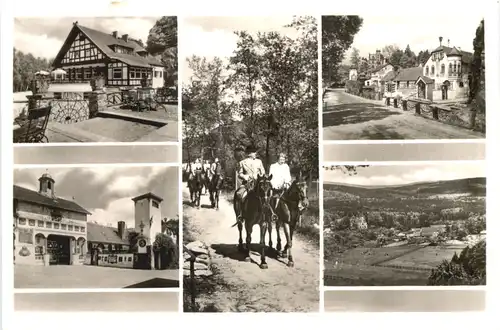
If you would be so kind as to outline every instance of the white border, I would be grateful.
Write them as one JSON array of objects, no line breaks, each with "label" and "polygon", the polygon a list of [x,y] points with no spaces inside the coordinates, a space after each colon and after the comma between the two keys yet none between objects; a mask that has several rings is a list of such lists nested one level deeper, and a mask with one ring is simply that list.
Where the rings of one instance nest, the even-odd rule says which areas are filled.
[{"label": "white border", "polygon": [[[499,1],[477,0],[473,3],[462,3],[446,0],[439,1],[422,0],[410,7],[399,0],[386,0],[381,2],[363,1],[348,1],[328,2],[313,0],[300,2],[257,0],[239,5],[233,1],[225,0],[178,2],[153,2],[145,0],[123,0],[113,7],[107,0],[89,0],[74,6],[62,1],[34,1],[18,0],[13,3],[9,1],[2,1],[2,35],[0,42],[2,46],[1,63],[4,74],[1,78],[2,123],[11,122],[9,113],[12,90],[12,79],[9,68],[12,64],[13,14],[20,16],[70,16],[185,15],[244,15],[301,14],[324,15],[333,14],[386,15],[411,14],[421,16],[423,25],[429,16],[460,14],[466,17],[468,11],[481,9],[485,14],[486,29],[487,103],[492,110],[487,113],[487,166],[488,198],[487,207],[488,219],[492,220],[498,214],[499,186],[497,169],[492,162],[496,160],[500,138],[498,130],[499,114],[494,110],[500,101],[498,90],[500,72],[498,64],[499,50]],[[500,279],[496,273],[497,259],[490,256],[500,253],[498,240],[491,238],[488,242],[488,313],[419,313],[415,322],[415,315],[400,313],[345,313],[303,314],[292,313],[282,314],[229,314],[224,316],[228,322],[220,323],[221,317],[208,314],[176,314],[152,313],[13,313],[12,287],[11,256],[7,240],[3,240],[2,259],[7,266],[3,270],[2,294],[7,298],[2,300],[2,321],[6,329],[18,328],[22,329],[31,328],[44,324],[51,324],[51,329],[66,328],[70,325],[72,329],[109,328],[134,329],[168,324],[169,328],[184,327],[188,321],[190,327],[201,327],[205,330],[210,329],[233,328],[236,323],[244,328],[273,323],[286,327],[302,329],[334,324],[338,327],[376,329],[401,328],[440,328],[447,327],[488,329],[497,327],[497,322],[488,322],[488,314],[494,315],[498,302],[491,292]],[[9,127],[1,130],[2,144],[2,216],[7,220],[12,214],[11,196],[12,192],[12,134]],[[488,232],[499,233],[498,221],[488,221]],[[432,143],[428,140],[415,141],[403,140],[396,143]],[[3,221],[3,232],[10,232],[9,221]],[[182,89],[182,75],[179,73],[179,85]],[[317,129],[322,130],[322,125]]]},{"label": "white border", "polygon": [[320,242],[319,251],[319,257],[320,261],[319,266],[319,293],[320,295],[319,300],[320,306],[319,310],[321,314],[325,311],[324,298],[323,289],[324,291],[324,262],[323,219],[324,213],[323,206],[323,157],[324,149],[322,145],[323,137],[323,132],[322,125],[323,127],[322,114],[323,107],[322,72],[322,20],[322,16],[317,16],[318,42],[318,140],[318,161],[319,159],[318,167],[318,190],[319,188],[318,196],[319,200],[318,204],[319,208],[319,238]]}]

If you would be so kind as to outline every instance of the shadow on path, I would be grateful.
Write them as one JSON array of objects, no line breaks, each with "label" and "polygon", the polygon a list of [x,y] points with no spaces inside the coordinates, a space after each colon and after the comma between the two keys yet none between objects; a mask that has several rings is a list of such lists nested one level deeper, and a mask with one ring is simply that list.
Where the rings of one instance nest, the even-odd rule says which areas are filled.
[{"label": "shadow on path", "polygon": [[178,280],[174,280],[161,278],[154,278],[149,280],[141,282],[129,286],[123,287],[126,288],[179,288],[179,282]]},{"label": "shadow on path", "polygon": [[[244,253],[239,251],[237,244],[214,244],[210,246],[215,250],[215,252],[218,254],[231,259],[238,261],[244,262],[245,258]],[[251,244],[250,249],[251,251],[250,256],[253,257],[257,256],[259,263],[254,260],[252,257],[252,263],[259,265],[260,261],[260,254],[261,248],[260,244]],[[273,248],[271,248],[266,245],[265,250],[266,258],[273,259],[286,265],[286,263],[278,259],[278,255],[277,251]]]},{"label": "shadow on path", "polygon": [[383,119],[392,115],[401,115],[401,113],[397,111],[392,111],[382,106],[365,103],[352,103],[348,104],[331,106],[327,106],[324,110],[323,117],[323,127],[338,126],[338,125],[353,124]]}]

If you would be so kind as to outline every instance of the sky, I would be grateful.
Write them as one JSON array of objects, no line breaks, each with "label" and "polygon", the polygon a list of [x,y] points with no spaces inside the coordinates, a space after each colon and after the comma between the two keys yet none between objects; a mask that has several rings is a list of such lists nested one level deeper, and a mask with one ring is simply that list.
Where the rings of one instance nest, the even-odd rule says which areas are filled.
[{"label": "sky", "polygon": [[[184,18],[179,41],[183,58],[189,58],[194,55],[211,59],[215,57],[226,58],[232,56],[233,52],[236,48],[237,38],[234,32],[245,30],[252,34],[259,32],[269,32],[274,31],[282,33],[294,38],[298,35],[295,29],[291,28],[285,28],[284,26],[292,22],[294,16],[277,16],[267,17],[263,16],[255,17],[190,17]],[[186,83],[193,73],[187,65],[187,61],[183,61],[183,78]]]},{"label": "sky", "polygon": [[14,47],[26,53],[31,53],[36,57],[54,58],[57,54],[68,35],[72,27],[73,22],[78,21],[79,25],[105,32],[118,31],[118,35],[127,34],[132,38],[141,40],[146,43],[149,31],[160,17],[106,17],[102,18],[82,17],[66,17],[56,18],[52,17],[36,18],[27,18],[23,17],[14,19]]},{"label": "sky", "polygon": [[404,50],[408,44],[416,56],[420,50],[427,50],[431,51],[439,46],[439,37],[443,36],[443,45],[447,46],[450,38],[450,46],[460,47],[464,51],[474,52],[472,43],[475,36],[476,29],[483,17],[481,12],[476,12],[474,8],[468,7],[463,17],[453,12],[449,14],[443,13],[439,17],[435,16],[423,17],[419,15],[411,16],[363,16],[363,24],[359,31],[356,35],[353,43],[345,56],[344,63],[349,63],[349,57],[353,47],[360,49],[360,57],[368,57],[368,53],[375,53],[376,49],[381,49],[387,45],[397,45]]},{"label": "sky", "polygon": [[125,221],[128,227],[134,227],[134,203],[131,198],[150,192],[154,193],[164,199],[161,205],[162,211],[162,217],[172,218],[178,216],[178,167],[107,167],[54,168],[46,169],[37,168],[21,169],[14,169],[14,184],[29,189],[38,191],[38,178],[47,171],[55,181],[55,190],[56,196],[70,200],[74,197],[75,202],[93,214],[87,217],[87,221],[94,221],[101,224],[116,226],[117,221]]},{"label": "sky", "polygon": [[440,181],[478,177],[486,177],[486,169],[483,162],[465,163],[461,163],[457,163],[406,165],[374,165],[364,168],[357,168],[357,175],[351,175],[345,174],[340,170],[323,170],[323,177],[324,182],[330,182],[359,185],[396,185],[430,181]]}]

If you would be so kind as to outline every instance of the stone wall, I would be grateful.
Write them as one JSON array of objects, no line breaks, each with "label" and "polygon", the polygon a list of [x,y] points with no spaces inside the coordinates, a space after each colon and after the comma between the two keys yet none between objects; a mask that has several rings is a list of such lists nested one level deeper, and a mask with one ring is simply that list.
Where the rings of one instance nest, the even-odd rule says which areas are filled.
[{"label": "stone wall", "polygon": [[183,266],[183,272],[184,276],[190,276],[191,262],[191,255],[195,255],[194,270],[194,275],[198,277],[204,277],[213,275],[212,268],[212,261],[211,252],[209,248],[203,243],[199,241],[194,241],[184,246],[189,250],[184,252],[183,257],[184,261]]},{"label": "stone wall", "polygon": [[53,95],[40,97],[34,97],[29,100],[29,109],[45,107],[51,105],[52,109],[49,121],[65,124],[80,122],[95,117],[98,112],[107,109],[107,97],[105,92],[101,91],[95,91],[89,93],[88,99],[83,98],[83,93],[62,93],[60,98],[55,98]]}]

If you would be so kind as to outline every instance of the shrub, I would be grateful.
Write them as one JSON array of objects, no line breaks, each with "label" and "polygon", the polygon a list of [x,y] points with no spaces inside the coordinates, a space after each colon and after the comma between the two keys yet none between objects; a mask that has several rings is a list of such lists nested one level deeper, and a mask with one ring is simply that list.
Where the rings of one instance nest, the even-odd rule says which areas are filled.
[{"label": "shrub", "polygon": [[356,81],[350,80],[346,82],[345,88],[348,93],[356,95],[360,95],[362,92],[363,87],[363,83],[360,81]]},{"label": "shrub", "polygon": [[467,247],[461,252],[459,256],[455,253],[455,254],[450,261],[444,260],[437,268],[433,270],[428,280],[428,285],[486,285],[486,241],[481,241],[471,248]]}]

